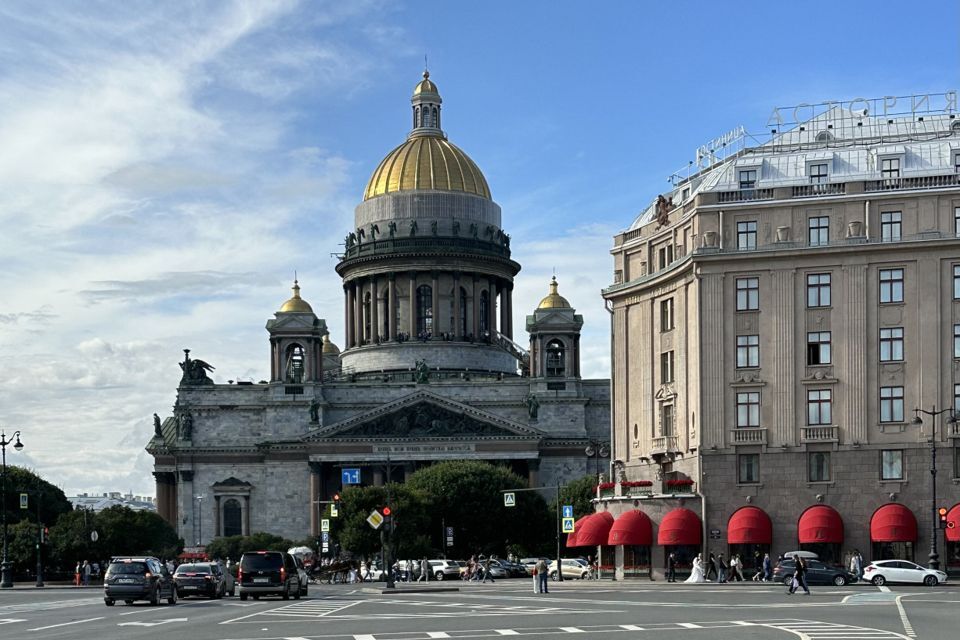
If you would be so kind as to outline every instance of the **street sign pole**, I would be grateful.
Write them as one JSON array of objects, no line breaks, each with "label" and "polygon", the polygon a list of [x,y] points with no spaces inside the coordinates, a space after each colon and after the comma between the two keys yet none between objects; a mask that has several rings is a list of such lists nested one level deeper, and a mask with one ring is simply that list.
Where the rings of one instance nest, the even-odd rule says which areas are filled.
[{"label": "street sign pole", "polygon": [[500,491],[504,497],[504,505],[507,507],[513,507],[516,503],[515,493],[525,491],[556,490],[556,552],[557,574],[557,581],[563,581],[561,557],[562,513],[560,501],[560,493],[561,487],[559,483],[555,487],[551,486],[534,487],[505,490]]}]

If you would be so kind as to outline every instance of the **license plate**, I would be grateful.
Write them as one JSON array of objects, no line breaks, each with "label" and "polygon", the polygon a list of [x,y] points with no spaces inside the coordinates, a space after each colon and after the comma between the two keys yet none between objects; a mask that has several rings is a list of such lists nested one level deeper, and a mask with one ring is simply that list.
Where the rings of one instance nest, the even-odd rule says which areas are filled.
[{"label": "license plate", "polygon": [[184,587],[180,587],[184,590],[195,590],[198,588],[195,586],[182,586]]},{"label": "license plate", "polygon": [[267,583],[270,581],[269,578],[265,577],[256,577],[253,579],[254,583]]},{"label": "license plate", "polygon": [[125,583],[123,584],[135,583],[138,581],[137,580],[133,578],[122,578],[117,580],[118,583]]}]

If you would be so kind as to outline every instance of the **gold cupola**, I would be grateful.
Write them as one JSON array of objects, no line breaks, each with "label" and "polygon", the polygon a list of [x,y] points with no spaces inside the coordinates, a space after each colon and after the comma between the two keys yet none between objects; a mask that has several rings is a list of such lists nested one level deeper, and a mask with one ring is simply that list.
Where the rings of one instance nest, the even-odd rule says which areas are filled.
[{"label": "gold cupola", "polygon": [[553,276],[550,283],[550,291],[548,295],[542,299],[538,306],[538,309],[547,309],[554,308],[571,309],[571,306],[567,299],[562,296],[558,293],[558,283],[555,276]]},{"label": "gold cupola", "polygon": [[340,350],[330,339],[329,334],[325,334],[322,339],[322,354],[325,356],[337,356],[340,354]]},{"label": "gold cupola", "polygon": [[282,304],[279,310],[280,313],[313,313],[312,307],[304,300],[300,296],[300,288],[297,280],[295,279],[292,289],[293,293],[292,297]]},{"label": "gold cupola", "polygon": [[436,85],[430,78],[429,71],[424,71],[423,78],[415,87],[411,98],[413,122],[413,127],[406,141],[392,150],[375,169],[364,192],[364,200],[390,193],[417,190],[432,190],[461,192],[491,199],[490,191],[486,180],[479,168],[461,149],[449,142],[441,127],[441,115],[442,101]]}]

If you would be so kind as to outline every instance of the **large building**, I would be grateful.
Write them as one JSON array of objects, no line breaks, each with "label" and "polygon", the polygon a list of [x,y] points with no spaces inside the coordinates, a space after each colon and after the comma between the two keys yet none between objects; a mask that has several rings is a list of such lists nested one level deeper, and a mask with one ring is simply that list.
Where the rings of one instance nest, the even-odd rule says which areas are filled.
[{"label": "large building", "polygon": [[[734,134],[701,151],[701,163],[648,206],[614,241],[614,279],[604,294],[613,311],[613,448],[620,482],[604,489],[589,544],[610,545],[605,556],[625,574],[660,572],[671,549],[686,562],[698,551],[741,555],[749,567],[756,553],[808,549],[833,562],[845,562],[854,548],[867,559],[908,558],[926,565],[933,535],[942,564],[960,570],[960,431],[949,415],[960,403],[960,120],[955,117],[956,93],[898,99],[912,107],[894,115],[897,98],[797,108],[812,116],[787,127],[776,110],[769,142],[736,149]],[[931,497],[931,438],[938,448],[937,505],[949,509],[950,529],[937,529]],[[938,418],[913,412],[917,408],[948,410]],[[733,151],[721,159],[712,154],[724,146]]]},{"label": "large building", "polygon": [[317,315],[294,282],[293,294],[267,323],[270,380],[259,384],[213,384],[207,363],[186,355],[172,417],[156,417],[155,435],[146,449],[155,457],[158,510],[191,545],[218,536],[267,531],[295,539],[319,534],[320,504],[341,489],[344,470],[358,469],[361,485],[401,480],[421,466],[444,460],[476,459],[506,464],[536,487],[564,482],[587,474],[589,444],[609,438],[610,381],[581,379],[579,339],[583,321],[552,280],[544,297],[526,319],[527,346],[518,345],[513,336],[513,284],[521,266],[511,258],[510,238],[503,229],[501,213],[479,168],[441,129],[441,96],[427,72],[411,97],[412,132],[376,168],[355,211],[355,228],[347,234],[337,271],[343,278],[346,335],[342,352],[331,341],[325,320]]}]

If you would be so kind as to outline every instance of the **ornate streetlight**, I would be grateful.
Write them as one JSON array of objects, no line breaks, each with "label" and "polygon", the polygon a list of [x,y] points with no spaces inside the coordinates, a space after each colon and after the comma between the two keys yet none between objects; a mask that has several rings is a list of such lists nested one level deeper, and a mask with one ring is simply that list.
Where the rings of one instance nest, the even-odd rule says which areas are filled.
[{"label": "ornate streetlight", "polygon": [[600,459],[609,457],[610,453],[610,450],[607,442],[601,441],[589,440],[584,452],[587,457],[595,459],[595,475],[599,484],[600,468]]},{"label": "ornate streetlight", "polygon": [[8,532],[6,512],[6,446],[12,443],[15,437],[15,443],[12,447],[18,452],[22,450],[24,446],[20,440],[20,430],[12,433],[11,440],[6,439],[5,433],[0,430],[0,451],[2,451],[2,488],[0,488],[0,494],[2,501],[3,518],[2,519],[3,530],[2,549],[2,562],[0,562],[0,588],[13,588],[11,564],[8,560]]},{"label": "ornate streetlight", "polygon": [[937,546],[937,538],[939,526],[939,517],[937,511],[936,486],[936,477],[937,473],[936,464],[936,417],[948,412],[951,414],[947,421],[948,424],[953,425],[957,424],[957,419],[953,408],[947,408],[938,410],[934,404],[931,410],[915,408],[915,417],[911,423],[921,427],[923,422],[919,414],[930,416],[933,420],[930,439],[931,465],[930,469],[931,477],[931,508],[932,518],[930,536],[929,568],[939,570],[939,556]]}]

